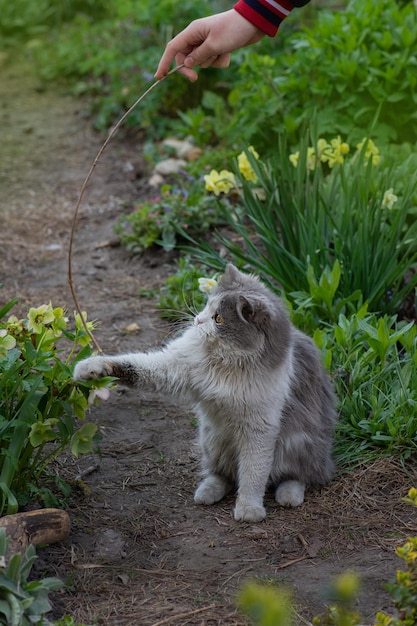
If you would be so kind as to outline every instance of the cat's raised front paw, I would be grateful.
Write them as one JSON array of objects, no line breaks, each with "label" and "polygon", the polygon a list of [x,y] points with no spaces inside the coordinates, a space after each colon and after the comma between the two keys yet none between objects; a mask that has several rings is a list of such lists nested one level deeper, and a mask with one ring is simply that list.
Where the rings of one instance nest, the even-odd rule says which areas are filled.
[{"label": "cat's raised front paw", "polygon": [[91,379],[98,379],[102,377],[112,375],[112,367],[105,357],[95,356],[83,360],[76,364],[73,375],[74,380],[83,381]]},{"label": "cat's raised front paw", "polygon": [[266,516],[266,511],[264,506],[254,504],[242,503],[238,500],[235,507],[234,512],[234,519],[237,521],[242,521],[251,523],[255,523],[263,520]]}]

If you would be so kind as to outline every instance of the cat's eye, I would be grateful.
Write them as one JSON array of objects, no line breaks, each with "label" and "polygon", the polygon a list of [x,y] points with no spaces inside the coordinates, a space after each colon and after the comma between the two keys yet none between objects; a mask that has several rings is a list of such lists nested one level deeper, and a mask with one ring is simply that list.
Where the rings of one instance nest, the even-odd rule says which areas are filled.
[{"label": "cat's eye", "polygon": [[222,324],[224,322],[224,318],[219,314],[216,314],[215,319],[216,324]]}]

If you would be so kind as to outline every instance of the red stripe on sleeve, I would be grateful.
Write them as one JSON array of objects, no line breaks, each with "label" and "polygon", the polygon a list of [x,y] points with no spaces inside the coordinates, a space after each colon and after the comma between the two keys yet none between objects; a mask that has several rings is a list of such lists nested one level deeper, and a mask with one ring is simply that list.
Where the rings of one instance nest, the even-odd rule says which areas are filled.
[{"label": "red stripe on sleeve", "polygon": [[261,30],[267,35],[271,37],[275,36],[278,30],[278,27],[272,24],[257,12],[244,2],[244,0],[238,0],[238,1],[233,8],[241,15],[255,26]]}]

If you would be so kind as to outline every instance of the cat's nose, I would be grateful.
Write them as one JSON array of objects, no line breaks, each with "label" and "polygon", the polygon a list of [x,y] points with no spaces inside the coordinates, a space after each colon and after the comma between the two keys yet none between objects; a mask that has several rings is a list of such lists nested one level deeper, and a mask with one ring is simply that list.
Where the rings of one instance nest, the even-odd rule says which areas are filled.
[{"label": "cat's nose", "polygon": [[195,324],[198,325],[202,323],[202,321],[199,317],[198,315],[195,319]]}]

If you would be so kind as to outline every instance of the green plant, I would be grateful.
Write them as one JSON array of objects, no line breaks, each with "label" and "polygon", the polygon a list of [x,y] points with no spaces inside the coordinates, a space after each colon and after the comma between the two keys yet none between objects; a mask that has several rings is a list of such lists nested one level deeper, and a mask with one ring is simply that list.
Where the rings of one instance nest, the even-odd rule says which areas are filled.
[{"label": "green plant", "polygon": [[161,316],[175,322],[182,322],[191,317],[198,311],[202,309],[205,303],[206,297],[201,289],[199,281],[205,274],[204,269],[200,266],[192,264],[189,257],[185,256],[178,260],[175,274],[167,278],[164,284],[159,291],[157,297],[157,307],[161,312]]},{"label": "green plant", "polygon": [[390,0],[373,1],[350,0],[343,10],[320,9],[314,22],[287,37],[282,53],[268,56],[249,50],[239,67],[228,100],[231,112],[227,138],[229,142],[244,137],[246,141],[255,143],[263,153],[272,152],[271,136],[286,130],[293,139],[297,139],[304,123],[312,118],[313,111],[317,112],[318,129],[321,134],[348,135],[355,128],[352,140],[357,141],[371,132],[380,141],[417,141],[416,95],[417,77],[417,16],[412,2],[401,3]]},{"label": "green plant", "polygon": [[195,237],[206,234],[209,230],[223,221],[223,213],[218,202],[213,197],[202,195],[200,182],[193,180],[193,177],[187,176],[188,180],[181,188],[166,184],[161,187],[160,195],[144,202],[139,203],[131,214],[121,217],[116,225],[115,230],[120,237],[122,244],[126,246],[129,251],[137,253],[158,243],[168,252],[177,246],[177,233],[185,231]]},{"label": "green plant", "polygon": [[340,399],[340,418],[337,430],[336,455],[340,466],[358,463],[381,454],[395,454],[404,458],[409,458],[416,454],[417,443],[417,328],[414,323],[399,322],[393,317],[368,314],[366,306],[362,306],[356,313],[348,317],[341,314],[337,323],[326,328],[317,328],[313,336],[316,343],[322,351],[325,365],[332,372],[337,395]]},{"label": "green plant", "polygon": [[[310,294],[312,305],[322,299],[320,313],[323,320],[334,321],[349,301],[361,298],[369,304],[369,310],[391,314],[397,312],[401,305],[414,291],[417,284],[417,274],[410,272],[417,260],[417,248],[415,242],[416,222],[411,220],[417,186],[416,177],[410,177],[409,160],[395,167],[385,164],[373,142],[364,140],[352,156],[348,155],[349,146],[336,137],[329,142],[321,138],[310,142],[307,134],[298,151],[291,155],[287,139],[281,136],[277,154],[263,163],[250,149],[246,154],[249,170],[236,172],[242,202],[224,209],[224,218],[238,236],[233,238],[218,234],[217,241],[228,250],[235,263],[257,270],[273,289],[282,289],[290,301],[297,302],[300,294]],[[226,263],[209,243],[193,241],[194,246],[183,247],[198,260],[218,270]]]},{"label": "green plant", "polygon": [[[176,3],[171,0],[155,3],[148,0],[123,0],[123,2],[112,1],[104,19],[98,20],[85,13],[79,15],[70,23],[50,33],[48,39],[33,51],[40,74],[46,80],[65,80],[73,83],[75,94],[89,95],[95,127],[102,129],[107,128],[117,120],[149,86],[166,42],[190,20],[201,16],[204,11],[208,13],[225,7],[225,1],[219,0],[214,4],[206,1],[198,6],[190,0],[186,1],[179,11]],[[160,84],[156,93],[151,93],[137,109],[133,110],[125,124],[144,128],[150,136],[160,135],[168,128],[177,110],[197,105],[204,89],[210,87],[214,89],[219,81],[219,71],[208,69],[195,86],[176,74]]]},{"label": "green plant", "polygon": [[67,615],[64,615],[60,620],[56,621],[53,622],[53,626],[92,626],[90,623],[90,625],[78,623],[74,622],[74,620],[71,616]]},{"label": "green plant", "polygon": [[271,585],[261,584],[251,581],[244,585],[238,595],[237,601],[239,606],[251,620],[252,623],[258,626],[289,626],[291,623],[291,611],[290,596],[286,591],[278,590]]},{"label": "green plant", "polygon": [[[0,312],[0,512],[14,513],[18,508],[19,498],[28,494],[33,483],[38,494],[42,496],[42,491],[37,486],[46,468],[57,455],[69,444],[74,455],[90,452],[97,426],[87,422],[78,427],[76,419],[84,419],[88,405],[108,397],[110,378],[104,378],[94,383],[75,383],[72,379],[73,366],[76,361],[91,354],[90,339],[84,328],[79,315],[75,315],[75,331],[69,331],[63,308],[53,308],[51,304],[29,309],[27,318],[20,319],[13,315],[3,320],[17,301],[10,301]],[[65,360],[59,359],[65,348],[68,352]],[[58,349],[58,343],[65,345]]]},{"label": "green plant", "polygon": [[0,623],[4,626],[26,626],[42,624],[46,626],[51,623],[45,617],[46,613],[50,611],[51,606],[48,600],[48,593],[63,586],[63,582],[56,578],[44,578],[39,581],[29,581],[28,578],[36,557],[35,549],[31,544],[27,549],[24,555],[17,553],[9,557],[7,551],[9,542],[4,528],[0,528]]},{"label": "green plant", "polygon": [[58,3],[53,0],[40,0],[34,3],[29,0],[14,0],[13,4],[6,0],[0,0],[0,32],[4,42],[15,44],[25,38],[43,35],[49,31],[52,26],[60,25],[72,19],[78,14],[83,13],[95,18],[103,17],[108,9],[104,0],[63,0]]}]

